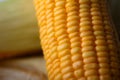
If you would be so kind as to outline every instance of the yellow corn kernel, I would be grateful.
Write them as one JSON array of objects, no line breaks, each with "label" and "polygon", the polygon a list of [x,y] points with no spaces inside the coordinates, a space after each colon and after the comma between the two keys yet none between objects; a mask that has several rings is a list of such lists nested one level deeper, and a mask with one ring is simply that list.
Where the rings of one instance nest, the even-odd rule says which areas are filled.
[{"label": "yellow corn kernel", "polygon": [[111,80],[116,79],[114,80],[119,80],[120,73],[119,70],[119,62],[117,56],[118,55],[117,51],[117,47],[115,39],[115,35],[114,35],[111,23],[109,19],[109,13],[108,15],[106,0],[35,0],[35,3],[38,21],[40,26],[40,35],[41,43],[43,47],[44,56],[45,56],[47,70],[48,72],[48,76],[49,80]]}]

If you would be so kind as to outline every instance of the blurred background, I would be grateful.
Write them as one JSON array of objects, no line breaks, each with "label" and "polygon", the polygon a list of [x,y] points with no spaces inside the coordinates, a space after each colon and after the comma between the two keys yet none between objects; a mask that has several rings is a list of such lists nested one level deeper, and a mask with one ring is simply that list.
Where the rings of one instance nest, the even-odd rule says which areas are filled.
[{"label": "blurred background", "polygon": [[44,61],[40,45],[39,35],[39,31],[37,21],[35,14],[34,3],[33,5],[33,0],[0,0],[0,80],[46,80],[46,76],[45,61]]},{"label": "blurred background", "polygon": [[[29,71],[30,70],[25,68],[27,67],[22,67],[22,69],[25,69],[24,72],[26,69],[26,75],[29,73],[34,73],[32,72],[37,71],[41,73],[46,74],[45,66],[45,62],[43,58],[42,52],[39,41],[39,31],[37,23],[37,20],[35,15],[35,11],[34,7],[33,0],[0,0],[0,60],[1,58],[0,64],[0,79],[5,80],[9,79],[8,77],[7,79],[3,77],[1,79],[1,75],[3,76],[10,75],[10,74],[3,75],[1,72],[4,72],[9,66],[9,69],[16,69],[17,72],[18,68],[20,68],[21,70],[21,66],[26,65],[32,68],[36,69],[37,70]],[[120,4],[120,0],[109,0],[109,5],[110,13],[118,33],[119,33],[120,36]],[[40,77],[38,78],[33,78],[33,80],[46,80],[44,79],[39,79]],[[10,67],[14,65],[16,67]],[[16,71],[14,70],[12,73],[13,73]],[[23,79],[26,80],[30,80],[28,79]],[[20,73],[19,71],[18,74]],[[14,79],[17,80],[19,79]],[[33,76],[32,74],[31,76]],[[8,76],[10,77],[12,76]],[[13,75],[12,77],[14,77]]]},{"label": "blurred background", "polygon": [[120,37],[120,0],[108,0],[109,2],[109,4],[110,8],[109,8],[111,13],[110,13],[112,17],[113,22],[117,31],[119,34],[119,39]]}]

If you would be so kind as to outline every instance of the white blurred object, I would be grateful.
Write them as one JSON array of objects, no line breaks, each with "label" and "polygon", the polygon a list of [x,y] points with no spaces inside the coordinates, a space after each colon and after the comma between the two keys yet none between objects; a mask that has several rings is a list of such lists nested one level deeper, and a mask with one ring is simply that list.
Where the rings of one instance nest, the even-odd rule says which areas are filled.
[{"label": "white blurred object", "polygon": [[29,58],[15,59],[3,61],[0,63],[0,80],[49,80],[45,78],[47,78],[46,75],[47,74],[45,66],[45,59],[44,61],[43,57],[32,57],[34,58]]}]

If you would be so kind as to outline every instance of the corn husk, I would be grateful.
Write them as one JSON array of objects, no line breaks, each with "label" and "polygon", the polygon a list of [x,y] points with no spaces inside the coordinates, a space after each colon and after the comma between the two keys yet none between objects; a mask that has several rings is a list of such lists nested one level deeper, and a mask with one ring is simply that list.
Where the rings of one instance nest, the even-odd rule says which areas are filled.
[{"label": "corn husk", "polygon": [[10,55],[10,56],[15,54],[15,55],[24,53],[32,51],[40,50],[39,41],[39,37],[37,23],[36,19],[35,14],[33,3],[33,1],[31,0],[0,0],[0,57]]}]

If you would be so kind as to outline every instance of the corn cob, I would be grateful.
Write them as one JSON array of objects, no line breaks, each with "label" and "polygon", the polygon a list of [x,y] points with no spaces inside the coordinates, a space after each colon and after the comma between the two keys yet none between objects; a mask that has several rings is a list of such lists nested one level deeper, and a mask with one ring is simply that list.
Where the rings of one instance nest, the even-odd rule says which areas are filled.
[{"label": "corn cob", "polygon": [[119,72],[119,67],[118,56],[117,58],[118,53],[117,46],[114,33],[111,23],[107,8],[106,0],[35,0],[35,4],[36,8],[37,16],[40,28],[40,37],[43,50],[46,61],[47,70],[48,72],[48,76],[49,80],[119,80],[120,73]]}]

